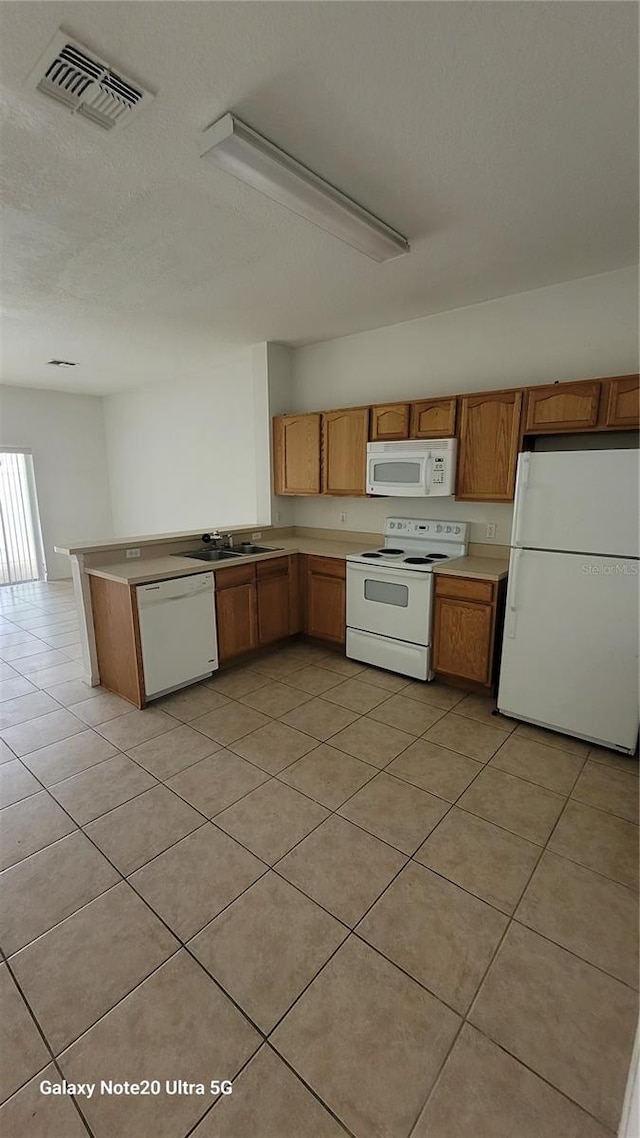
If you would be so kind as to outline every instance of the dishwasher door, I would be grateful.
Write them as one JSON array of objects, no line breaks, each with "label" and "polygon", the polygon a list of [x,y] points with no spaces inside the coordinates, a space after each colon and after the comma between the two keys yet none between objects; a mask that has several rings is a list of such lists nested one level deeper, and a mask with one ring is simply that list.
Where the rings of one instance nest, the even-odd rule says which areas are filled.
[{"label": "dishwasher door", "polygon": [[155,698],[167,692],[207,677],[218,667],[214,580],[212,571],[139,586],[137,596],[146,699]]}]

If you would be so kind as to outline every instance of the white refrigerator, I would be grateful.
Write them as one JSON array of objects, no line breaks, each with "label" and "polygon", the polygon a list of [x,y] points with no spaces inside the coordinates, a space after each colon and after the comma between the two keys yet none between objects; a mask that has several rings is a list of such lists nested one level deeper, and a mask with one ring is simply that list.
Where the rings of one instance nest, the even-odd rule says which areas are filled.
[{"label": "white refrigerator", "polygon": [[639,718],[639,658],[638,491],[640,471],[638,449],[522,453],[518,466],[498,703],[501,713],[630,754],[636,750]]}]

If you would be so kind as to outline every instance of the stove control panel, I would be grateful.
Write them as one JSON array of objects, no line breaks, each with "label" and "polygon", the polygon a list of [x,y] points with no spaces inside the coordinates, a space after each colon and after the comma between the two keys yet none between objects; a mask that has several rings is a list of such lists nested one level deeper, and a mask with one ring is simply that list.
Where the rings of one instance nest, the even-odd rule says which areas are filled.
[{"label": "stove control panel", "polygon": [[468,523],[451,521],[442,521],[400,518],[388,518],[385,525],[385,536],[403,537],[407,540],[425,539],[443,541],[451,541],[458,544],[467,542]]}]

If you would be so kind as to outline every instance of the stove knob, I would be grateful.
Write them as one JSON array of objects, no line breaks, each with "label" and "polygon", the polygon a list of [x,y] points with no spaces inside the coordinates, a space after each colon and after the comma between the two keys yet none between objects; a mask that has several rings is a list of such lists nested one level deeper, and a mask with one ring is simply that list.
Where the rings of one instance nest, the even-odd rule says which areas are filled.
[{"label": "stove knob", "polygon": [[395,524],[394,522],[390,522],[390,529],[394,529],[395,528]]},{"label": "stove knob", "polygon": [[437,533],[441,533],[443,529],[442,525],[438,524],[437,526],[436,524],[436,531]]},{"label": "stove knob", "polygon": [[461,533],[460,532],[460,527],[458,526],[456,526],[454,532],[457,534]]},{"label": "stove knob", "polygon": [[449,533],[451,532],[452,528],[451,526],[447,526],[446,528],[446,532]]}]

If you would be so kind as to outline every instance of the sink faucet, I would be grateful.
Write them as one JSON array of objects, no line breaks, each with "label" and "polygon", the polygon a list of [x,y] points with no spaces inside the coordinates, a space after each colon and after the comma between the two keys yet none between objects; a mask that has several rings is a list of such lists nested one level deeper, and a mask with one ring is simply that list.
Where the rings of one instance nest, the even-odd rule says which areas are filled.
[{"label": "sink faucet", "polygon": [[223,546],[229,549],[233,549],[234,540],[232,533],[228,533],[224,535],[224,541]]}]

